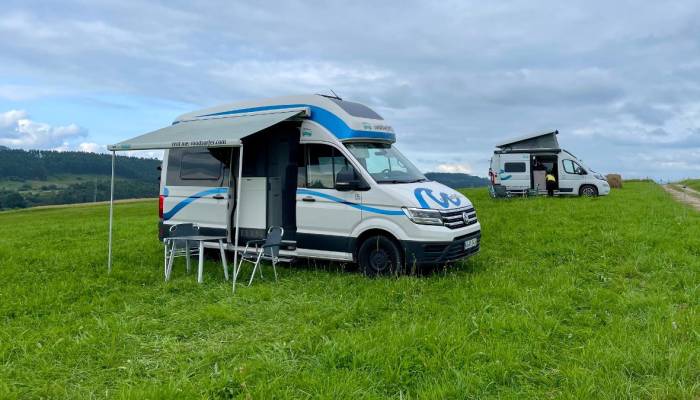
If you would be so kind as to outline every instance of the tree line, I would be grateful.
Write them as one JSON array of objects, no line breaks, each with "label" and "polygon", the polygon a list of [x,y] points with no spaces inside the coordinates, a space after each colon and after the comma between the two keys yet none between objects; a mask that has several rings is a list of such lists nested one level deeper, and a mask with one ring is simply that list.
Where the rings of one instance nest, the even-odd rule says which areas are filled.
[{"label": "tree line", "polygon": [[[0,210],[4,209],[23,208],[42,205],[67,204],[109,200],[111,168],[112,164],[111,155],[80,152],[64,152],[37,150],[15,150],[0,146]],[[116,162],[114,199],[157,197],[159,188],[159,173],[160,160],[118,156]],[[64,176],[64,181],[56,180],[57,175]],[[15,185],[1,185],[3,181]],[[82,177],[78,175],[91,175],[91,177]],[[35,181],[46,181],[39,184]]]},{"label": "tree line", "polygon": [[[64,152],[40,150],[29,150],[11,149],[4,147],[0,147],[0,179],[21,180],[47,180],[51,175],[64,174],[82,174],[111,175],[111,155],[82,152]],[[156,169],[160,164],[160,160],[121,156],[117,156],[115,176],[122,178],[147,181],[156,179],[160,175]]]}]

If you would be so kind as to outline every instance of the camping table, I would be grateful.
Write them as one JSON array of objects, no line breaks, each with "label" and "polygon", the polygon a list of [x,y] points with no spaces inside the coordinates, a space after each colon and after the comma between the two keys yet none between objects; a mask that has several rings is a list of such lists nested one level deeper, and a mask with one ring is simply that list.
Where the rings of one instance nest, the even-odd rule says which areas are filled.
[{"label": "camping table", "polygon": [[227,237],[223,236],[195,235],[189,236],[176,236],[168,237],[169,240],[186,240],[187,261],[188,271],[190,262],[189,253],[189,242],[198,242],[199,253],[198,266],[198,272],[197,279],[198,283],[203,283],[204,249],[204,242],[218,242],[218,244],[224,269],[225,279],[228,280],[228,270],[225,252],[225,246],[223,242]]}]

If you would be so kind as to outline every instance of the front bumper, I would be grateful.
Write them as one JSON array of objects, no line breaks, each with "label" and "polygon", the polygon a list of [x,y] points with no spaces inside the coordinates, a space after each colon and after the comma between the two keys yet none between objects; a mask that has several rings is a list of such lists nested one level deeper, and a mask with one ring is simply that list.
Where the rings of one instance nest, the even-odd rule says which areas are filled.
[{"label": "front bumper", "polygon": [[[472,233],[456,237],[453,241],[447,242],[429,242],[407,241],[402,241],[406,257],[406,265],[410,266],[417,265],[438,265],[453,262],[476,254],[480,249],[481,230]],[[465,242],[475,238],[478,240],[476,246],[466,249],[464,248]]]}]

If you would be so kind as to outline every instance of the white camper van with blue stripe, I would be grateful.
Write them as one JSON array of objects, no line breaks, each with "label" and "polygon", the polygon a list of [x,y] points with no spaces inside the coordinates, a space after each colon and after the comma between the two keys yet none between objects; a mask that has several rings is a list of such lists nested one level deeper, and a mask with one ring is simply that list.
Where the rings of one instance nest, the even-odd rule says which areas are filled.
[{"label": "white camper van with blue stripe", "polygon": [[[320,95],[303,95],[226,105],[185,114],[177,118],[172,126],[131,141],[130,146],[165,135],[172,140],[164,154],[160,192],[161,238],[167,235],[171,224],[197,223],[206,234],[227,235],[229,250],[241,249],[247,240],[262,238],[269,227],[279,226],[284,229],[282,255],[297,258],[314,258],[358,263],[367,275],[377,275],[407,271],[425,264],[444,264],[478,253],[480,242],[480,227],[473,204],[463,195],[441,184],[430,181],[394,147],[396,136],[391,126],[378,114],[362,104]],[[237,227],[240,235],[237,247],[234,231]]]}]

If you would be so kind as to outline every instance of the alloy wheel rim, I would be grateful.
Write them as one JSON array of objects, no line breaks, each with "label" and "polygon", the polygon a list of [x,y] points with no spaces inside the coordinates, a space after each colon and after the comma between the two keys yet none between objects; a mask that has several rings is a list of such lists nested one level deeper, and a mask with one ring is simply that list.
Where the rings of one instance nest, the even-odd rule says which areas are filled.
[{"label": "alloy wheel rim", "polygon": [[390,263],[390,259],[389,255],[385,250],[380,248],[380,249],[375,250],[371,253],[369,258],[370,264],[375,271],[381,271],[385,270]]}]

